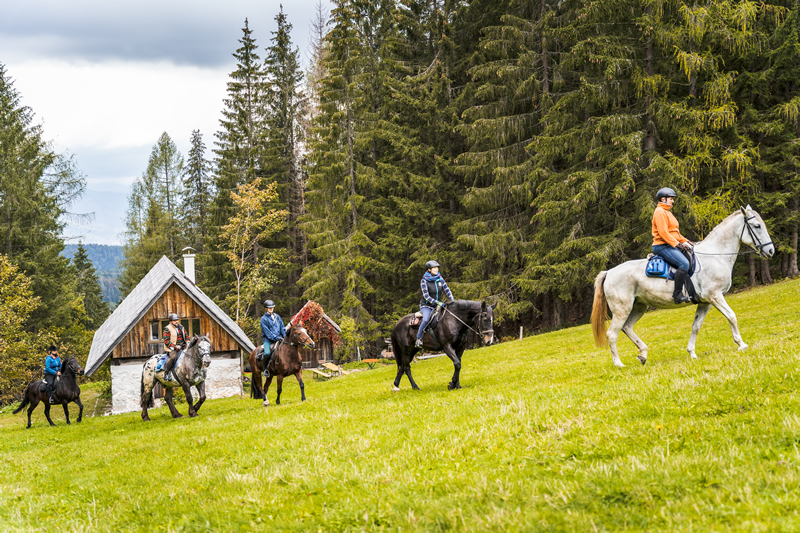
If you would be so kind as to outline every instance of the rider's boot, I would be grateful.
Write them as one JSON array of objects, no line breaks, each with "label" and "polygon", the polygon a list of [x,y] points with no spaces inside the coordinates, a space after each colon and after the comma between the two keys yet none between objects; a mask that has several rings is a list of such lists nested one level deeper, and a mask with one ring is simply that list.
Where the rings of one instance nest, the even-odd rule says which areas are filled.
[{"label": "rider's boot", "polygon": [[270,371],[269,373],[268,367],[272,357],[272,356],[271,352],[269,355],[265,355],[264,363],[264,367],[263,374],[264,378],[269,378],[270,376]]},{"label": "rider's boot", "polygon": [[415,347],[421,347],[423,346],[423,342],[421,338],[417,338],[415,343]]},{"label": "rider's boot", "polygon": [[688,274],[687,270],[683,269],[678,269],[675,273],[675,285],[673,295],[673,299],[676,304],[690,303],[691,301],[688,297],[683,294],[683,290],[686,279]]}]

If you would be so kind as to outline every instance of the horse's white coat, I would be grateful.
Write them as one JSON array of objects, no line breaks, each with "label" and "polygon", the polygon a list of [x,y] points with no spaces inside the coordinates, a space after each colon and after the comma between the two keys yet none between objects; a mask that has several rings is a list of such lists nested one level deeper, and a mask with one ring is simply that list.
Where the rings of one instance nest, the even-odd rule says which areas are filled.
[{"label": "horse's white coat", "polygon": [[[692,358],[696,358],[695,349],[697,335],[704,319],[712,305],[722,313],[730,324],[734,341],[742,351],[747,348],[739,332],[736,316],[724,298],[731,285],[732,270],[741,244],[754,248],[755,244],[744,226],[745,219],[740,210],[722,221],[702,242],[696,244],[698,270],[691,278],[699,298],[704,302],[698,305],[687,350]],[[675,304],[672,297],[674,281],[647,277],[645,273],[646,259],[629,261],[598,275],[596,282],[602,285],[613,318],[606,333],[614,365],[618,367],[624,367],[619,357],[616,345],[620,330],[624,332],[639,349],[638,357],[642,364],[646,363],[648,347],[633,331],[633,327],[650,306],[658,308],[674,308],[684,306]],[[761,218],[748,204],[746,210],[752,228],[761,243],[772,241]],[[775,252],[774,245],[769,244],[760,251],[763,256],[772,257]]]}]

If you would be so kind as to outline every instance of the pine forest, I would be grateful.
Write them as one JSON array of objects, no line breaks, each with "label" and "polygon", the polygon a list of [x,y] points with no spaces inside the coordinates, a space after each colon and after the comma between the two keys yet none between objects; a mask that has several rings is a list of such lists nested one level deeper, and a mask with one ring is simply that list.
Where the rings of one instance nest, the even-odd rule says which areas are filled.
[{"label": "pine forest", "polygon": [[[230,73],[217,132],[163,132],[129,194],[119,286],[123,299],[164,254],[180,266],[185,247],[197,251],[197,283],[257,340],[264,299],[276,300],[278,314],[291,317],[309,300],[316,300],[347,332],[346,344],[375,355],[398,318],[417,309],[425,262],[436,259],[456,298],[497,302],[497,337],[550,330],[589,321],[595,275],[626,260],[646,257],[652,245],[651,222],[658,188],[673,187],[679,194],[674,211],[686,236],[697,241],[741,205],[751,204],[763,217],[778,248],[772,260],[741,256],[734,272],[734,289],[796,276],[800,198],[800,1],[565,0],[336,0],[318,5],[311,23],[313,39],[302,53],[282,6],[274,15],[275,30],[263,36],[244,19],[238,43],[230,46],[236,65]],[[9,306],[17,321],[2,321],[1,328],[42,339],[42,327],[62,342],[79,343],[108,316],[93,267],[80,247],[71,261],[62,257],[61,215],[83,187],[83,178],[69,154],[54,153],[29,109],[21,105],[10,74],[0,63],[0,267],[3,315]],[[190,152],[181,155],[172,134],[192,139]],[[0,349],[23,358],[25,350],[13,343]]]}]

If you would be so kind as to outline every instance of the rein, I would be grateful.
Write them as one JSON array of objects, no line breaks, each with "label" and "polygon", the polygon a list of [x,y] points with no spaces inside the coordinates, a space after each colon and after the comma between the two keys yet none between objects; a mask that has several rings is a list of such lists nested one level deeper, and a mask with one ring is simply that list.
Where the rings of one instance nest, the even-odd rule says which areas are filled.
[{"label": "rein", "polygon": [[762,249],[767,246],[775,244],[771,241],[762,243],[753,230],[749,221],[755,218],[755,216],[751,216],[749,217],[745,216],[744,223],[740,236],[740,242],[742,241],[745,229],[749,232],[748,233],[755,244],[752,249],[744,252],[720,253],[708,253],[698,252],[693,250],[693,253],[697,255],[718,256],[723,256],[736,255],[738,256],[756,253],[763,256]]},{"label": "rein", "polygon": [[[457,320],[473,332],[479,336],[484,335],[491,333],[494,334],[493,330],[478,331],[473,328],[462,320],[445,306],[444,308],[445,312],[447,312]],[[480,321],[479,329],[483,329],[483,313],[481,312],[479,313]]]}]

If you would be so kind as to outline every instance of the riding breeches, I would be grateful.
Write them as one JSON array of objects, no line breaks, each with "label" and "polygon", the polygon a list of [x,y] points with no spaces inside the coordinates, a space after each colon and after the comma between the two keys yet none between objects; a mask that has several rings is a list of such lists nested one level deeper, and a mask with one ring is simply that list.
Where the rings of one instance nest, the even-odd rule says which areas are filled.
[{"label": "riding breeches", "polygon": [[426,306],[420,306],[420,311],[423,315],[417,334],[417,339],[421,339],[424,333],[425,329],[430,321],[431,316],[434,310],[433,308]]},{"label": "riding breeches", "polygon": [[657,245],[652,247],[652,251],[664,259],[670,265],[678,269],[683,269],[688,271],[690,268],[689,260],[684,256],[682,252],[676,248],[674,248],[667,244]]},{"label": "riding breeches", "polygon": [[54,393],[57,376],[52,374],[45,374],[44,379],[47,385],[47,390],[46,390],[48,397],[53,397]]}]

